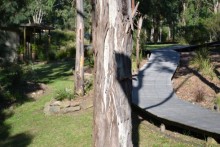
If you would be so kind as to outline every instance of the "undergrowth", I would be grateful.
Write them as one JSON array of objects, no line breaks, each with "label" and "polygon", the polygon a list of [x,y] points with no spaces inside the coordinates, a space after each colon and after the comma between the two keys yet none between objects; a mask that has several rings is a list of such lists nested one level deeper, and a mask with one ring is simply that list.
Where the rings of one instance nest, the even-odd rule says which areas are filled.
[{"label": "undergrowth", "polygon": [[63,88],[65,89],[61,89],[56,92],[56,95],[55,99],[58,100],[62,101],[62,100],[66,99],[70,100],[75,98],[75,96],[74,91],[70,88]]},{"label": "undergrowth", "polygon": [[202,72],[202,74],[206,75],[210,77],[212,80],[215,77],[214,68],[211,62],[210,55],[208,48],[203,48],[197,51],[196,52],[196,53],[191,62],[191,64],[197,68],[198,70]]}]

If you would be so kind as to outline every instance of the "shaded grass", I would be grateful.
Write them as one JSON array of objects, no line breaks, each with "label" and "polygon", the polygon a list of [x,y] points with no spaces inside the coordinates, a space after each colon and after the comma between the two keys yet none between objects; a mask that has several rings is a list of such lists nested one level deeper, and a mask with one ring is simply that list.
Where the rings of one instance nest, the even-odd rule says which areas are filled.
[{"label": "shaded grass", "polygon": [[145,45],[145,49],[150,50],[158,49],[172,46],[175,44],[153,44],[151,45]]}]

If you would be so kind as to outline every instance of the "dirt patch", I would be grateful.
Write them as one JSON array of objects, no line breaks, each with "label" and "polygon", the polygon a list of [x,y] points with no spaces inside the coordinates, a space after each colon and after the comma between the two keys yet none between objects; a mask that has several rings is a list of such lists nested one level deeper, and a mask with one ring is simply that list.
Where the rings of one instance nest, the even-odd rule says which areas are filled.
[{"label": "dirt patch", "polygon": [[187,53],[189,52],[185,53],[181,53],[181,57],[180,64],[173,78],[172,82],[177,95],[179,98],[190,102],[194,104],[197,104],[201,106],[209,109],[213,109],[216,97],[216,94],[220,92],[220,81],[218,77],[220,72],[220,54],[218,53],[213,53],[209,56],[211,56],[211,61],[214,67],[215,72],[217,76],[213,78],[213,79],[208,76],[205,76],[191,65],[190,66],[190,62],[194,54],[193,52]]}]

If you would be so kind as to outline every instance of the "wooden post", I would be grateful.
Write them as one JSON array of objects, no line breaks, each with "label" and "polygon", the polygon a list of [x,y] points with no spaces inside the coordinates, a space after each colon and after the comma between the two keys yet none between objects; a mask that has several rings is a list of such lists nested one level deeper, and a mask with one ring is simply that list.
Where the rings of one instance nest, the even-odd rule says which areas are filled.
[{"label": "wooden post", "polygon": [[84,15],[83,4],[83,0],[76,0],[76,5],[77,17],[76,36],[76,51],[75,68],[75,82],[74,89],[76,94],[81,96],[84,95],[84,68],[83,70],[84,66]]},{"label": "wooden post", "polygon": [[160,127],[160,131],[164,133],[166,129],[165,125],[163,124],[161,124]]},{"label": "wooden post", "polygon": [[137,71],[139,71],[140,65],[140,55],[139,57],[140,53],[140,35],[143,21],[143,17],[141,15],[138,21],[137,36],[136,51],[136,59]]}]

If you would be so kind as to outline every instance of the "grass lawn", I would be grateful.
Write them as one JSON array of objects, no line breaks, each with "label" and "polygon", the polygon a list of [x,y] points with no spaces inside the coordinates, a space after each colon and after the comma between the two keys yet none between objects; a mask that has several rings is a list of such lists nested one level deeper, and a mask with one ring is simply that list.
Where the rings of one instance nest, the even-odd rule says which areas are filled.
[{"label": "grass lawn", "polygon": [[[86,147],[92,146],[92,117],[93,110],[92,108],[82,112],[78,112],[74,114],[51,116],[45,116],[43,112],[43,108],[46,102],[50,101],[54,97],[56,89],[66,88],[64,87],[73,88],[72,72],[71,68],[73,63],[69,62],[61,62],[59,63],[55,63],[36,65],[32,65],[38,76],[38,81],[46,83],[49,87],[45,94],[36,101],[29,101],[22,104],[13,108],[10,108],[0,112],[0,146],[11,146],[22,147],[26,146],[41,147]],[[195,146],[191,143],[177,140],[165,135],[143,123],[137,119],[135,123],[135,127],[136,131],[134,142],[136,146],[140,146],[147,147],[152,146],[159,147],[163,146],[165,147],[174,146],[178,147]],[[200,142],[199,146],[203,146],[204,142]]]},{"label": "grass lawn", "polygon": [[145,49],[150,50],[158,49],[172,46],[175,44],[150,44],[152,45],[147,45],[146,44]]}]

